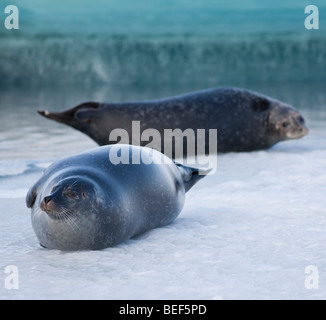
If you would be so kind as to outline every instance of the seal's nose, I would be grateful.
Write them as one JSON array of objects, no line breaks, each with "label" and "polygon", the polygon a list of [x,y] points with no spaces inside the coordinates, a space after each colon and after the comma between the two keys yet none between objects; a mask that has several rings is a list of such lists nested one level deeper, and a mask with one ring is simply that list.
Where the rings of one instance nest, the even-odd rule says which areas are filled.
[{"label": "seal's nose", "polygon": [[50,211],[50,208],[53,203],[51,203],[51,200],[53,200],[53,197],[51,196],[47,196],[45,197],[44,197],[40,205],[41,210],[45,211],[46,213],[49,209]]},{"label": "seal's nose", "polygon": [[297,121],[297,126],[299,127],[298,131],[304,135],[308,134],[309,130],[305,124],[305,122],[303,118],[301,116]]},{"label": "seal's nose", "polygon": [[52,197],[50,196],[46,196],[45,198],[44,196],[43,202],[44,200],[45,204],[48,204],[52,199]]}]

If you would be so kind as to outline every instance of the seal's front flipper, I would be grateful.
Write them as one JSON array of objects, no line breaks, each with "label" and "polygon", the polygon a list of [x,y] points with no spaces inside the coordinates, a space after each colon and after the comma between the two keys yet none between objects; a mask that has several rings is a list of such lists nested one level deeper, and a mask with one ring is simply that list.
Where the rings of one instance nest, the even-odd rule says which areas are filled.
[{"label": "seal's front flipper", "polygon": [[31,208],[33,205],[35,201],[37,194],[37,189],[35,185],[34,186],[30,188],[26,196],[26,206],[29,208]]},{"label": "seal's front flipper", "polygon": [[[176,163],[183,180],[186,192],[190,190],[192,186],[194,186],[197,182],[208,174],[211,170],[212,169],[204,170],[200,170],[197,168],[190,167],[179,164]],[[201,171],[201,174],[199,174],[199,171]]]},{"label": "seal's front flipper", "polygon": [[99,108],[100,103],[96,102],[86,102],[75,107],[71,109],[61,112],[53,112],[38,110],[39,114],[45,117],[56,121],[62,123],[69,125],[79,130],[80,130],[80,122],[90,122],[92,119],[93,114],[94,116],[94,111]]}]

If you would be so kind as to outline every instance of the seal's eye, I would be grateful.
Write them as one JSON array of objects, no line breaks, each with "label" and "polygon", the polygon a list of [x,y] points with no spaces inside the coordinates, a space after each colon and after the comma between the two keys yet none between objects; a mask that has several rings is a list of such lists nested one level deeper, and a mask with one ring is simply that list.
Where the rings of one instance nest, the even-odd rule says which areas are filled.
[{"label": "seal's eye", "polygon": [[84,198],[88,197],[87,196],[86,192],[82,192],[82,197]]},{"label": "seal's eye", "polygon": [[58,186],[54,186],[52,189],[51,193],[54,193],[58,188]]},{"label": "seal's eye", "polygon": [[282,127],[285,128],[287,128],[289,126],[289,122],[286,121],[282,123]]},{"label": "seal's eye", "polygon": [[75,191],[70,187],[66,188],[63,192],[64,195],[70,198],[74,199],[78,199],[79,197],[78,198],[78,193]]}]

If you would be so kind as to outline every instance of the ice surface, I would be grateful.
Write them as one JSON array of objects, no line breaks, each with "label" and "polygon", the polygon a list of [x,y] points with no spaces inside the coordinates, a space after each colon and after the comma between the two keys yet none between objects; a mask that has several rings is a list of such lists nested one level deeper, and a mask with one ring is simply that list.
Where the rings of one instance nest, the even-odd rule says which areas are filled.
[{"label": "ice surface", "polygon": [[[25,206],[24,194],[41,174],[42,168],[49,160],[34,159],[37,170],[17,170],[17,175],[0,178],[0,213],[1,217],[0,250],[0,299],[7,299],[310,299],[325,299],[326,289],[322,282],[326,267],[325,249],[326,237],[326,210],[325,205],[326,183],[326,134],[323,122],[310,122],[311,131],[308,136],[300,140],[281,143],[270,150],[246,153],[233,153],[220,155],[218,159],[218,171],[216,175],[206,177],[187,193],[185,207],[175,222],[163,228],[153,230],[118,246],[100,251],[65,252],[43,249],[39,245],[30,224],[30,212]],[[7,265],[16,265],[19,271],[19,289],[6,290],[5,279],[9,275],[3,272]],[[306,276],[305,269],[309,264],[318,267],[320,281],[318,289],[306,289],[305,284]]]}]

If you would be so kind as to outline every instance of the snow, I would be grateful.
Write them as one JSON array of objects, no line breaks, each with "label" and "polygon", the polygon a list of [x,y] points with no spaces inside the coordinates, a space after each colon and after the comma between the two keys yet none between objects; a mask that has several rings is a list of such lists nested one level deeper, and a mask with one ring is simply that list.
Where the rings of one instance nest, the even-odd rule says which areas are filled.
[{"label": "snow", "polygon": [[[25,195],[28,189],[41,175],[42,169],[54,159],[16,160],[10,175],[0,178],[0,213],[1,217],[0,250],[0,299],[324,299],[326,292],[322,279],[326,268],[325,248],[326,210],[325,205],[326,183],[326,134],[323,121],[310,122],[311,133],[306,137],[299,140],[280,143],[270,150],[245,153],[232,153],[219,155],[217,173],[202,180],[187,193],[185,205],[179,217],[171,225],[153,230],[112,248],[98,251],[65,252],[40,248],[31,226],[29,209],[25,207]],[[19,288],[8,290],[5,285],[8,275],[4,271],[7,265],[16,265],[19,272]],[[305,270],[308,265],[317,266],[319,274],[319,289],[307,289],[304,284],[308,275]],[[10,165],[6,159],[0,162],[2,168]]]}]

